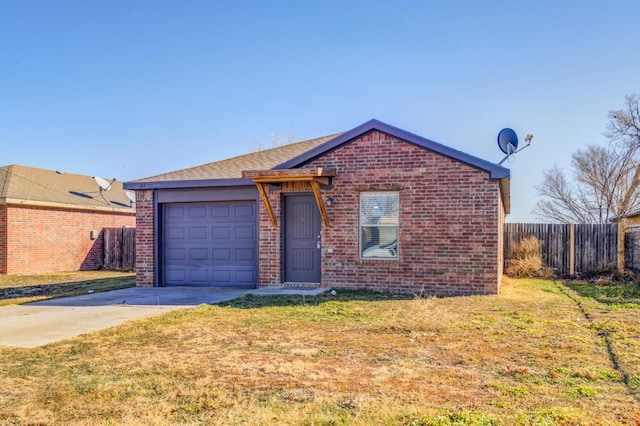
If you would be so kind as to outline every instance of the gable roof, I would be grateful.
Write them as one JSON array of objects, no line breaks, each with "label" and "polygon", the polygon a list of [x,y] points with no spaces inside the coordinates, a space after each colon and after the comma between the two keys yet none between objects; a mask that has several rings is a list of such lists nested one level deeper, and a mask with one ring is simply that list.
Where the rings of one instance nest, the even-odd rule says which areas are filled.
[{"label": "gable roof", "polygon": [[127,182],[123,185],[125,189],[165,189],[222,186],[249,185],[253,184],[249,179],[242,179],[242,171],[251,170],[285,169],[298,167],[370,131],[377,130],[420,147],[487,172],[490,179],[500,180],[501,192],[506,213],[510,212],[510,187],[509,182],[510,170],[498,165],[398,128],[373,119],[349,131],[243,155],[194,167]]},{"label": "gable roof", "polygon": [[90,176],[80,175],[17,165],[0,166],[0,203],[17,204],[108,211],[114,211],[134,213],[135,209],[124,192],[122,182],[115,181],[109,190],[104,192],[104,197],[108,200],[109,204],[101,197],[99,187],[94,179]]},{"label": "gable roof", "polygon": [[307,151],[280,164],[275,167],[277,169],[285,169],[298,167],[328,152],[333,150],[355,138],[371,131],[376,130],[390,135],[415,145],[488,172],[491,179],[509,178],[510,174],[510,170],[503,167],[471,155],[398,128],[373,119],[347,132],[343,133],[329,141],[321,145]]}]

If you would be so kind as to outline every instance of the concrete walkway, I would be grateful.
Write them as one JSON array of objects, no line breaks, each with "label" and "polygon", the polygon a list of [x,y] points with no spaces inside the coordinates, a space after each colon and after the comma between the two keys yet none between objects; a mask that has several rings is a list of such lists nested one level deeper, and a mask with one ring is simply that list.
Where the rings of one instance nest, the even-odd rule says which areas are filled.
[{"label": "concrete walkway", "polygon": [[27,348],[39,346],[85,333],[115,326],[130,320],[168,312],[172,310],[222,302],[238,298],[247,294],[266,295],[304,294],[312,297],[329,289],[300,289],[288,287],[266,287],[258,289],[243,289],[196,287],[134,288],[55,299],[25,304],[0,307],[0,345]]}]

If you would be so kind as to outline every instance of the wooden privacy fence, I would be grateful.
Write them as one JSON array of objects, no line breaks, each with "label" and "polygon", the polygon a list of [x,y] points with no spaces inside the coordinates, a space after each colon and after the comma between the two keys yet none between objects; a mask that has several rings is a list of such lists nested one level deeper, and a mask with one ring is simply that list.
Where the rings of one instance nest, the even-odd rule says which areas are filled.
[{"label": "wooden privacy fence", "polygon": [[135,266],[135,228],[124,227],[120,228],[103,228],[103,266],[106,270],[129,271],[133,270]]},{"label": "wooden privacy fence", "polygon": [[618,223],[608,224],[550,224],[528,223],[506,223],[504,229],[504,251],[505,259],[509,259],[509,252],[512,247],[523,239],[533,235],[541,242],[543,264],[555,269],[560,276],[588,274],[615,268],[621,269],[625,266],[624,229],[618,227]]}]

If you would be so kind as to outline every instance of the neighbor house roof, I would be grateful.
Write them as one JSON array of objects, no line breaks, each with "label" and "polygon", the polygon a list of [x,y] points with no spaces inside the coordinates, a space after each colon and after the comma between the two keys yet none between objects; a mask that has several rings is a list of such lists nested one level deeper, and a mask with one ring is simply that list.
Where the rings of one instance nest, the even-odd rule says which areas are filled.
[{"label": "neighbor house roof", "polygon": [[250,180],[242,179],[242,171],[251,170],[286,169],[299,167],[370,131],[378,130],[425,149],[429,150],[487,172],[490,179],[499,180],[506,212],[510,211],[509,169],[503,167],[398,128],[373,119],[349,131],[335,134],[236,157],[133,181],[125,183],[125,189],[162,189],[211,186],[228,186],[253,184]]},{"label": "neighbor house roof", "polygon": [[634,218],[640,216],[640,209],[636,209],[628,213],[617,216],[611,219],[610,218],[610,222],[618,222],[623,219],[629,219]]},{"label": "neighbor house roof", "polygon": [[0,203],[19,204],[94,210],[136,212],[134,207],[125,193],[122,182],[114,181],[110,188],[103,193],[104,199],[100,194],[100,190],[96,181],[90,176],[80,175],[18,165],[9,165],[0,168]]}]

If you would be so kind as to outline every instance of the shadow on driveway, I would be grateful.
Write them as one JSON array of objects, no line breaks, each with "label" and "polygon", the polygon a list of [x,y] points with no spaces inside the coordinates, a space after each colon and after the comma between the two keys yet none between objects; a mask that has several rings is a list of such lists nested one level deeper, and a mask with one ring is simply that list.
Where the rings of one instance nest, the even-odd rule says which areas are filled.
[{"label": "shadow on driveway", "polygon": [[148,288],[133,287],[129,288],[111,291],[93,293],[76,296],[52,299],[29,303],[24,306],[86,307],[118,305],[141,306],[155,307],[159,306],[170,307],[191,307],[203,304],[211,304],[238,298],[253,290],[249,289],[201,287],[160,287]]}]

